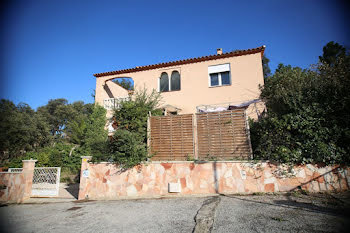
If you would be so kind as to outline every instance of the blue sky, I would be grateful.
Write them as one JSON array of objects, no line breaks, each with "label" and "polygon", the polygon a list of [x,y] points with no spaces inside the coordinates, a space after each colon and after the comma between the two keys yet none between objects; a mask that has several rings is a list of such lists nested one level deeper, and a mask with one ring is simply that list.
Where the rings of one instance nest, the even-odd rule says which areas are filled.
[{"label": "blue sky", "polygon": [[33,108],[46,104],[49,99],[66,98],[71,102],[79,100],[86,102],[93,102],[91,95],[95,86],[94,73],[116,70],[157,63],[207,55],[216,53],[216,48],[223,48],[224,52],[239,49],[246,49],[266,45],[266,54],[270,61],[272,71],[281,63],[307,68],[318,61],[318,56],[322,54],[322,48],[328,41],[335,41],[350,48],[349,18],[346,14],[348,9],[342,1],[316,1],[311,0],[273,1],[248,0],[244,1],[179,1],[135,1],[43,0],[23,0],[21,1],[10,1],[2,7],[1,22],[1,80],[0,98],[10,99],[16,103],[23,102],[27,103]]}]

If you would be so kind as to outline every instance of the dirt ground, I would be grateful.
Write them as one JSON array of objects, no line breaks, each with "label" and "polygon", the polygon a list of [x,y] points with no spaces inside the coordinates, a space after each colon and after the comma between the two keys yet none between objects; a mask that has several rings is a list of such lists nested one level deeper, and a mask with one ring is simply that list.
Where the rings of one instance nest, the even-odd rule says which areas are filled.
[{"label": "dirt ground", "polygon": [[350,218],[348,212],[350,205],[349,193],[313,194],[294,192],[295,193],[269,195],[257,193],[253,195],[220,195],[209,197],[196,197],[106,201],[89,201],[85,202],[75,201],[68,201],[52,203],[12,205],[1,205],[0,210],[1,221],[0,226],[1,232],[61,232],[168,232],[298,232],[342,232],[349,227]]}]

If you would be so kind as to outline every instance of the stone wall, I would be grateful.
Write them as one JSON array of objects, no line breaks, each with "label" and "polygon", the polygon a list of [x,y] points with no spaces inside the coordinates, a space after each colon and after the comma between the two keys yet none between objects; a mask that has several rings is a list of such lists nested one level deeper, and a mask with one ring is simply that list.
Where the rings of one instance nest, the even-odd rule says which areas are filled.
[{"label": "stone wall", "polygon": [[35,164],[36,160],[23,160],[23,168],[22,172],[0,172],[0,202],[11,202],[20,203],[30,198],[31,194],[33,177]]},{"label": "stone wall", "polygon": [[[297,190],[301,188],[308,191],[313,192],[337,190],[345,190],[349,189],[350,169],[346,167],[334,166],[329,166],[323,167],[316,165],[306,165],[291,167],[283,165],[276,165],[266,162],[257,163],[243,162],[205,162],[201,163],[187,162],[155,162],[140,165],[126,171],[121,171],[116,165],[105,163],[94,164],[88,162],[88,158],[84,157],[82,164],[82,170],[79,197],[79,199],[115,199],[129,197],[155,197],[173,195],[213,194],[218,193],[226,194],[239,193],[270,192],[280,192]],[[181,188],[180,193],[169,193],[168,188],[168,183],[177,183]]]}]

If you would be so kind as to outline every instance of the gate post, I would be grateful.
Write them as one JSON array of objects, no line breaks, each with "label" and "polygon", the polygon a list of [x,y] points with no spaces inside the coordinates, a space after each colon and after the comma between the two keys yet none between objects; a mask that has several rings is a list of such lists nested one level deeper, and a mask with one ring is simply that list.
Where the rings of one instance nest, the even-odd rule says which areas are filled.
[{"label": "gate post", "polygon": [[198,160],[199,156],[198,153],[198,139],[197,122],[197,115],[196,113],[192,115],[193,119],[193,129],[192,127],[193,132],[193,136],[194,152],[194,159]]},{"label": "gate post", "polygon": [[34,171],[35,163],[38,160],[34,160],[30,159],[32,160],[22,160],[23,164],[23,168],[22,172],[24,180],[24,184],[25,186],[23,195],[22,200],[19,200],[22,202],[30,198],[31,196],[33,180]]},{"label": "gate post", "polygon": [[81,156],[82,160],[81,169],[80,180],[79,191],[78,200],[88,199],[87,190],[87,184],[89,177],[89,169],[88,171],[89,165],[89,160],[91,160],[92,156]]}]

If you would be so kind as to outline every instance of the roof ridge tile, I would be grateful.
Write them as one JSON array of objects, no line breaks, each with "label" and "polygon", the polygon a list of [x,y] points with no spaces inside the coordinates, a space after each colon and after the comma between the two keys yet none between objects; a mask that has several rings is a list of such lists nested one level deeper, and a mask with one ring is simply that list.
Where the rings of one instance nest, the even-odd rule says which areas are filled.
[{"label": "roof ridge tile", "polygon": [[232,56],[241,56],[250,54],[259,53],[260,52],[262,56],[266,47],[265,45],[259,47],[250,49],[242,50],[235,50],[221,54],[217,54],[198,57],[194,58],[190,58],[181,60],[166,62],[148,65],[142,66],[137,66],[133,68],[124,69],[120,70],[104,72],[103,73],[99,73],[93,74],[96,78],[110,75],[121,74],[125,73],[136,72],[153,69],[165,67],[175,65],[189,64],[192,63],[201,62],[205,61],[210,60],[225,58]]}]

